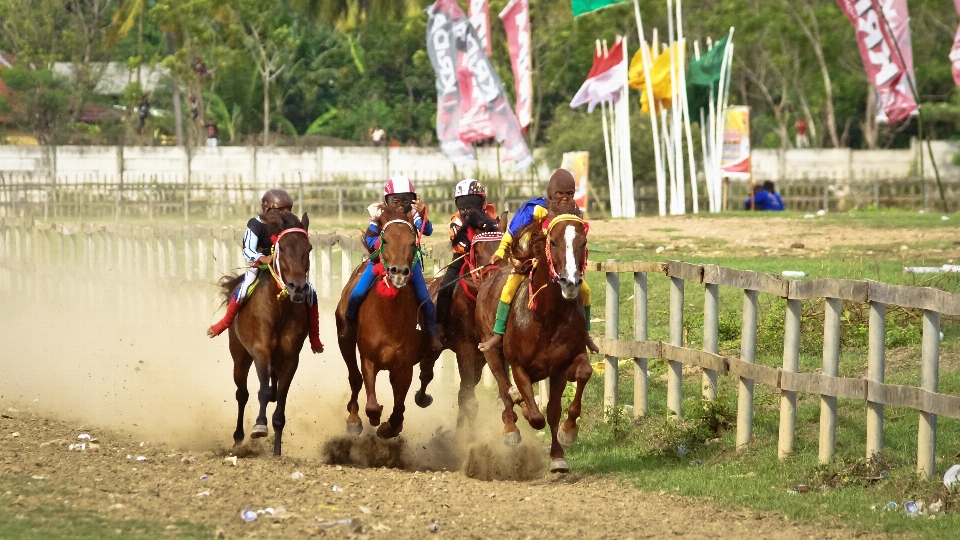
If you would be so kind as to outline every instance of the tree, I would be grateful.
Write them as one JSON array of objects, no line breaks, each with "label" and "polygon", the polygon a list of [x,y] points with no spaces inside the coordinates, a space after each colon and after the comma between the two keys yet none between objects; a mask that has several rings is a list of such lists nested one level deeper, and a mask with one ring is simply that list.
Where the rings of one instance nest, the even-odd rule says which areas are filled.
[{"label": "tree", "polygon": [[0,109],[10,112],[14,121],[22,130],[32,132],[40,144],[50,144],[64,141],[61,127],[70,117],[70,88],[67,80],[47,69],[32,69],[27,66],[20,65],[0,70],[0,76],[15,98],[5,103],[0,100]]}]

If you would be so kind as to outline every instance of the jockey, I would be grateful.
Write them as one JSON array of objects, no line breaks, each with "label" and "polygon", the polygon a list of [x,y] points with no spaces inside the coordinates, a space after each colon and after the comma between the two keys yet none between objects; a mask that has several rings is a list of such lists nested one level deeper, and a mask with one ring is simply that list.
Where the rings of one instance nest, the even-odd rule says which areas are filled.
[{"label": "jockey", "polygon": [[[497,264],[502,260],[513,241],[513,235],[532,222],[541,223],[549,213],[582,215],[574,200],[576,185],[573,175],[564,169],[557,169],[550,178],[547,189],[548,196],[532,199],[523,204],[512,219],[496,253],[491,258],[491,264]],[[527,276],[512,272],[502,290],[497,310],[493,336],[479,345],[480,350],[485,351],[500,345],[504,334],[513,299],[517,290]],[[600,351],[589,335],[591,302],[590,289],[584,279],[579,292],[586,319],[588,348],[595,353]]]},{"label": "jockey", "polygon": [[[367,233],[364,240],[371,251],[376,249],[380,231],[377,222],[384,205],[392,206],[412,215],[414,227],[419,231],[422,225],[424,235],[432,236],[433,226],[429,220],[424,221],[426,206],[417,196],[412,182],[404,176],[396,176],[389,179],[384,186],[384,202],[370,205],[367,209],[371,217]],[[417,300],[423,308],[426,316],[426,331],[436,340],[436,331],[435,308],[425,283],[420,261],[416,261],[411,271],[410,282],[413,286]],[[366,267],[350,294],[345,315],[348,322],[355,324],[362,301],[375,283],[374,264],[370,263]],[[434,342],[434,347],[440,346]]]},{"label": "jockey", "polygon": [[[477,214],[497,221],[497,216],[494,204],[487,204],[485,189],[479,181],[472,179],[464,179],[457,184],[455,190],[455,202],[458,212],[450,217],[450,228],[449,235],[455,260],[447,266],[438,294],[437,305],[437,319],[442,325],[449,314],[450,304],[454,290],[453,282],[458,278],[470,248],[469,230],[475,227],[474,223],[482,223]],[[466,229],[464,223],[469,223]]]},{"label": "jockey", "polygon": [[[255,281],[259,273],[259,266],[273,263],[273,258],[271,254],[272,240],[266,223],[270,218],[271,213],[285,214],[291,211],[293,203],[289,194],[283,189],[269,189],[261,198],[261,213],[247,222],[247,230],[243,239],[243,256],[250,265],[245,274],[242,282],[230,299],[223,319],[209,328],[207,332],[208,337],[216,337],[230,326],[247,297],[248,290]],[[319,338],[319,324],[318,303],[316,293],[310,284],[311,291],[308,297],[309,335],[310,347],[315,354],[322,352],[323,346]]]}]

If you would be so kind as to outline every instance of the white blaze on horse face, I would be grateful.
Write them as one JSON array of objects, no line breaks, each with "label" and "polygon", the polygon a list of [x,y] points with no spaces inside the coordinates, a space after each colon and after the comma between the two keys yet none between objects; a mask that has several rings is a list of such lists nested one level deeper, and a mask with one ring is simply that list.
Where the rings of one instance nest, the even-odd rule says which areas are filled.
[{"label": "white blaze on horse face", "polygon": [[579,291],[576,260],[574,255],[573,244],[576,237],[576,231],[574,225],[568,225],[564,231],[565,249],[565,259],[566,263],[564,269],[566,284],[562,286],[562,293],[565,299],[570,299],[576,298]]}]

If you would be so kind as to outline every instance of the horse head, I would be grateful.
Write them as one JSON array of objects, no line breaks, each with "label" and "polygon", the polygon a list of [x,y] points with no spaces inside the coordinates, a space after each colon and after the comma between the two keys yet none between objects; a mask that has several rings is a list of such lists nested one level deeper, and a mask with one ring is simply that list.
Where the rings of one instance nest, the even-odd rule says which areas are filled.
[{"label": "horse head", "polygon": [[550,279],[560,285],[562,294],[565,299],[572,300],[578,297],[580,287],[582,283],[587,260],[587,234],[588,226],[581,218],[573,214],[561,214],[557,215],[549,215],[543,224],[543,232],[546,237],[545,254],[549,268]]},{"label": "horse head", "polygon": [[268,223],[268,226],[277,226],[273,266],[279,279],[286,287],[291,300],[296,303],[302,303],[307,300],[307,295],[310,289],[308,281],[309,264],[309,255],[312,248],[308,234],[309,218],[305,212],[300,220],[290,213],[282,213],[276,223]]},{"label": "horse head", "polygon": [[393,286],[398,289],[404,287],[410,278],[419,248],[419,236],[409,215],[398,209],[388,206],[384,206],[378,221],[380,231],[379,238],[379,254],[383,269]]}]

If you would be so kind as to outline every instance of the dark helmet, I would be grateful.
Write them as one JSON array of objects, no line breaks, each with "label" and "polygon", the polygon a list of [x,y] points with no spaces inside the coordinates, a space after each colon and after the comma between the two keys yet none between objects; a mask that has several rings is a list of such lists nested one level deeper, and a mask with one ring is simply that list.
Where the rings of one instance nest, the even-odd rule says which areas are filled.
[{"label": "dark helmet", "polygon": [[271,209],[284,209],[288,211],[292,209],[293,203],[291,196],[284,189],[274,188],[265,192],[261,199],[262,212],[265,212]]},{"label": "dark helmet", "polygon": [[575,202],[571,199],[568,200],[564,198],[556,199],[556,192],[564,193],[576,191],[576,182],[572,174],[568,171],[562,168],[556,170],[549,180],[547,190],[548,209],[556,213],[565,213],[580,214],[579,210]]}]

